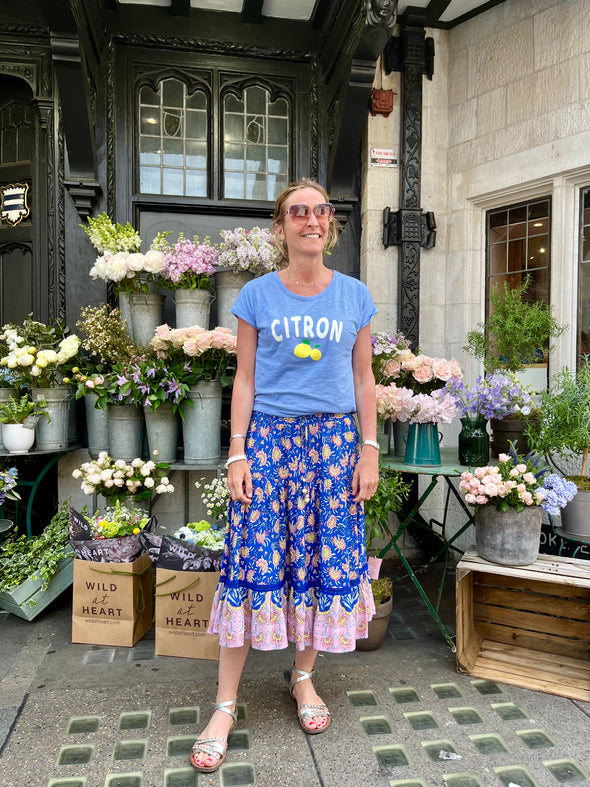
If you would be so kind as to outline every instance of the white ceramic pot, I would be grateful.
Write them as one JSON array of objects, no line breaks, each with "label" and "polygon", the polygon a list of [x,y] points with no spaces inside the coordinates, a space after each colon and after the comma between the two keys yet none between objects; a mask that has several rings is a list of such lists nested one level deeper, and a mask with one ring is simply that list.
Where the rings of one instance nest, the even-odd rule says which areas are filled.
[{"label": "white ceramic pot", "polygon": [[23,424],[12,424],[2,423],[2,438],[5,448],[12,454],[23,454],[28,453],[35,440],[35,428],[28,428],[23,426]]}]

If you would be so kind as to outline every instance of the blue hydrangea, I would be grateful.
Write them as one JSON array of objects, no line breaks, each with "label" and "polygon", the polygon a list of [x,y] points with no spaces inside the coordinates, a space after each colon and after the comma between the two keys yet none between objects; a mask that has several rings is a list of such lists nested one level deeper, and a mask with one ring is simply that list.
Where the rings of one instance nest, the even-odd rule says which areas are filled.
[{"label": "blue hydrangea", "polygon": [[551,515],[558,515],[561,509],[565,507],[569,501],[571,501],[577,492],[577,488],[575,484],[552,472],[543,479],[543,485],[542,490],[545,494],[545,498],[540,506]]}]

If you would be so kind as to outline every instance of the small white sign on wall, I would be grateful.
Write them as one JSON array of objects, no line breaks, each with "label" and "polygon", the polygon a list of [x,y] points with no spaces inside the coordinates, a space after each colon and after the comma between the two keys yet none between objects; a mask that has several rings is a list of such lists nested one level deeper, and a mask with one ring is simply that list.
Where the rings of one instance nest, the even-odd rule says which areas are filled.
[{"label": "small white sign on wall", "polygon": [[372,148],[370,152],[370,163],[371,167],[385,167],[392,168],[398,166],[398,158],[397,149]]}]

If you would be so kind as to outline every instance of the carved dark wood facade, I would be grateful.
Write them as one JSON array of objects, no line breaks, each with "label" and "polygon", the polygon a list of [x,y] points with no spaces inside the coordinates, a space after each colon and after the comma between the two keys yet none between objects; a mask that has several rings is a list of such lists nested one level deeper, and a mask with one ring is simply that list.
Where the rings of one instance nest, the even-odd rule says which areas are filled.
[{"label": "carved dark wood facade", "polygon": [[[318,4],[309,22],[265,18],[248,3],[242,15],[192,9],[189,3],[174,3],[169,7],[127,5],[113,0],[33,0],[26,4],[0,4],[0,107],[11,98],[11,90],[21,82],[35,115],[34,146],[27,163],[32,189],[32,212],[29,224],[10,236],[3,224],[0,228],[0,259],[9,266],[11,243],[19,243],[32,254],[31,297],[20,302],[21,320],[29,310],[41,319],[63,315],[72,326],[82,304],[105,300],[104,286],[88,279],[95,252],[78,226],[90,214],[106,210],[114,220],[134,223],[141,232],[163,227],[171,217],[201,231],[213,217],[218,223],[235,219],[267,222],[273,205],[267,201],[225,199],[220,186],[219,102],[212,113],[210,190],[205,198],[144,194],[139,192],[136,165],[136,100],[138,87],[147,81],[156,84],[171,73],[188,83],[196,79],[207,85],[213,108],[225,91],[241,90],[245,84],[261,83],[274,93],[288,96],[293,108],[291,177],[312,176],[327,184],[345,229],[332,263],[354,274],[359,271],[359,175],[361,139],[376,61],[391,35],[395,18],[395,3],[376,3],[371,0],[330,0]],[[13,162],[0,160],[0,186]],[[9,317],[18,320],[18,308]]]}]

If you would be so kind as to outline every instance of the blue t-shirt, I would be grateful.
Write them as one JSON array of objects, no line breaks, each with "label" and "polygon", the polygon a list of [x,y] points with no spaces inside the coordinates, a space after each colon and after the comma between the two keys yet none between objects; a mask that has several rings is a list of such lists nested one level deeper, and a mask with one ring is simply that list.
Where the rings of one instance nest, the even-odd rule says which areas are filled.
[{"label": "blue t-shirt", "polygon": [[248,282],[242,289],[232,309],[234,315],[244,320],[258,331],[258,342],[256,355],[254,411],[285,417],[323,413],[344,413],[356,411],[352,367],[352,352],[359,330],[368,324],[377,311],[367,288],[361,281],[334,271],[332,281],[320,294],[309,296],[294,295],[284,285],[275,271]]}]

